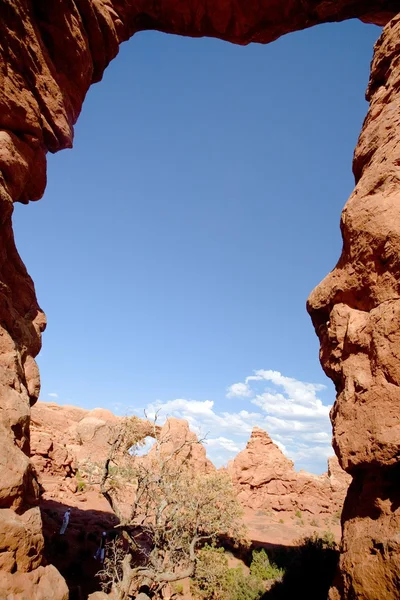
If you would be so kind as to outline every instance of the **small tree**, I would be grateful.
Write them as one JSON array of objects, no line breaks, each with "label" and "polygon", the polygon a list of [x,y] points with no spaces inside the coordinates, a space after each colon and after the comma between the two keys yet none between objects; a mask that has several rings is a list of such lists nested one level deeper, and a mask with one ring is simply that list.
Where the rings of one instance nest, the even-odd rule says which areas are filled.
[{"label": "small tree", "polygon": [[283,578],[284,570],[279,568],[272,562],[270,560],[264,548],[260,550],[253,550],[252,555],[252,561],[250,567],[250,571],[253,576],[261,580],[266,581],[270,580],[279,581]]},{"label": "small tree", "polygon": [[219,536],[227,536],[236,541],[244,539],[245,532],[241,520],[242,510],[236,497],[228,475],[217,472],[206,474],[196,473],[190,462],[189,445],[201,443],[197,441],[185,441],[171,451],[171,436],[161,437],[155,423],[153,433],[155,444],[146,457],[137,457],[133,450],[139,442],[136,430],[137,423],[128,419],[116,430],[110,444],[110,453],[104,466],[101,491],[120,520],[120,526],[127,552],[119,572],[123,572],[118,581],[110,578],[120,600],[124,599],[145,584],[157,596],[166,585],[194,575],[196,560],[196,551],[203,542],[215,540]]}]

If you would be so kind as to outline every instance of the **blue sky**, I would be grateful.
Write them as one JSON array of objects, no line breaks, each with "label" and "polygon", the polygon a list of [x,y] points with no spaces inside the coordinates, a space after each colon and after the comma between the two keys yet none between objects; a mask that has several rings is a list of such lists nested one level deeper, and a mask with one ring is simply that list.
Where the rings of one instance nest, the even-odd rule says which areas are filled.
[{"label": "blue sky", "polygon": [[90,89],[75,134],[74,150],[48,157],[48,188],[41,202],[16,207],[14,221],[18,248],[35,282],[39,301],[49,318],[43,349],[38,358],[42,379],[42,399],[94,408],[101,405],[122,414],[161,406],[166,413],[190,418],[193,428],[209,435],[208,455],[221,465],[243,447],[254,423],[267,428],[299,467],[322,473],[331,452],[328,407],[334,401],[334,389],[321,370],[318,359],[318,343],[304,305],[310,291],[336,263],[341,249],[339,214],[353,187],[351,158],[367,107],[364,97],[372,51],[380,29],[353,21],[292,34],[270,45],[234,46],[217,40],[184,38],[152,32],[141,33],[125,44],[100,83]]}]

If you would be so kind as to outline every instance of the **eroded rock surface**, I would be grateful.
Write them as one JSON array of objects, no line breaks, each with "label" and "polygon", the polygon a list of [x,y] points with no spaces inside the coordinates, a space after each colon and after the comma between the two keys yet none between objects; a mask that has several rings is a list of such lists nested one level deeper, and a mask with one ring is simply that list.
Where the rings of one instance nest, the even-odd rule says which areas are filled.
[{"label": "eroded rock surface", "polygon": [[[37,462],[36,455],[44,455],[39,444],[46,444],[46,439],[58,448],[63,448],[75,462],[77,467],[86,460],[101,462],[105,460],[109,450],[109,443],[112,429],[121,419],[106,409],[99,409],[87,410],[69,405],[61,406],[55,403],[39,402],[31,409],[31,434],[32,438],[31,449],[33,460]],[[57,463],[54,468],[58,468]]]},{"label": "eroded rock surface", "polygon": [[255,427],[246,448],[235,457],[228,466],[228,470],[241,502],[247,508],[292,513],[298,511],[312,514],[316,516],[340,514],[351,478],[340,467],[335,457],[330,458],[328,464],[328,474],[318,476],[304,471],[296,472],[292,461],[288,459],[271,439],[266,431]]},{"label": "eroded rock surface", "polygon": [[[398,0],[339,0],[330,3],[317,0],[274,0],[222,2],[164,0],[127,2],[116,0],[60,0],[56,2],[20,0],[5,0],[0,7],[0,296],[0,376],[1,398],[0,427],[0,520],[6,523],[11,538],[37,504],[37,486],[29,462],[29,409],[38,397],[39,377],[34,359],[40,348],[45,319],[37,303],[33,285],[15,249],[11,223],[12,203],[40,199],[46,185],[46,151],[54,152],[72,145],[73,127],[90,84],[99,80],[109,61],[118,53],[118,45],[139,30],[153,29],[190,36],[212,36],[238,43],[269,42],[284,34],[320,23],[357,17],[383,26],[399,12]],[[377,587],[369,582],[386,574],[385,598],[397,598],[398,551],[393,537],[399,528],[398,489],[395,484],[399,452],[399,422],[396,409],[399,399],[399,222],[398,181],[399,165],[399,22],[395,17],[386,27],[376,49],[369,89],[370,110],[355,154],[354,165],[357,187],[342,215],[344,250],[337,267],[310,299],[309,309],[321,341],[321,358],[325,371],[335,382],[339,395],[332,413],[335,447],[343,467],[354,476],[344,514],[344,552],[341,563],[342,575],[337,588],[344,597],[376,598]],[[55,600],[65,597],[62,581],[50,567],[40,566],[40,552],[34,544],[13,564],[13,545],[5,537],[0,552],[0,561],[8,590],[13,579],[16,583],[14,598],[26,598],[23,581],[35,582],[28,598],[45,598],[49,584]],[[353,494],[365,500],[353,513]],[[371,523],[372,506],[382,506]],[[40,538],[40,518],[32,526]],[[374,476],[377,484],[371,488],[369,483]],[[368,576],[361,564],[368,563]],[[374,551],[383,546],[391,551]]]},{"label": "eroded rock surface", "polygon": [[[165,457],[176,455],[176,459],[179,463],[188,467],[198,474],[207,474],[215,471],[215,467],[207,457],[205,447],[199,441],[195,433],[190,430],[189,423],[185,420],[172,417],[169,417],[158,433],[158,438],[161,443],[159,447],[162,454]],[[155,458],[155,445],[148,454],[149,459]]]},{"label": "eroded rock surface", "polygon": [[[111,411],[101,408],[89,410],[67,405],[61,406],[54,403],[38,402],[31,408],[31,460],[37,472],[39,481],[48,498],[55,498],[69,491],[76,492],[76,475],[82,475],[88,483],[99,482],[104,464],[110,451],[110,445],[115,438],[116,432],[123,422],[122,418],[114,415]],[[144,438],[154,432],[154,424],[145,420],[137,419],[138,435]]]},{"label": "eroded rock surface", "polygon": [[[0,177],[0,475],[0,598],[47,600],[49,588],[54,589],[57,600],[66,599],[68,592],[64,581],[54,568],[42,564],[43,554],[42,522],[38,505],[39,487],[28,457],[30,449],[29,428],[30,405],[36,401],[39,390],[39,375],[34,359],[41,346],[41,333],[45,327],[45,318],[37,303],[33,284],[15,248],[11,224],[11,205],[1,201],[2,186]],[[0,148],[0,164],[3,155]]]},{"label": "eroded rock surface", "polygon": [[331,413],[334,447],[342,465],[353,477],[343,512],[343,550],[340,563],[341,574],[331,594],[331,598],[397,598],[400,587],[400,552],[398,536],[400,529],[400,495],[399,476],[400,432],[400,186],[400,20],[397,16],[385,28],[376,45],[367,94],[370,105],[354,156],[353,168],[357,185],[342,214],[343,251],[337,266],[309,297],[309,310],[321,342],[321,363],[326,373],[335,382],[337,397]]},{"label": "eroded rock surface", "polygon": [[[81,408],[67,405],[63,406],[54,403],[38,402],[31,408],[31,460],[37,471],[41,485],[48,492],[47,497],[55,497],[49,496],[50,488],[55,492],[64,491],[66,485],[70,490],[78,470],[88,480],[99,483],[102,468],[110,451],[110,445],[123,421],[108,410],[97,408],[89,411]],[[166,457],[179,450],[178,460],[188,465],[198,473],[209,473],[216,469],[207,457],[205,447],[198,442],[198,438],[190,429],[187,421],[170,417],[162,427],[144,419],[135,419],[135,426],[138,432],[138,437],[143,439],[157,435],[162,444],[161,451]],[[54,481],[58,481],[61,487],[54,489]],[[154,447],[148,454],[150,460],[154,454]]]}]

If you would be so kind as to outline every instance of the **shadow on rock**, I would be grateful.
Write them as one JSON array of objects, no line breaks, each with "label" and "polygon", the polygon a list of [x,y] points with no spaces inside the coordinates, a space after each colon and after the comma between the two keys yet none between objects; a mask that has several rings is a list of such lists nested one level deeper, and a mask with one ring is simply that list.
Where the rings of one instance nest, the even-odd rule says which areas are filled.
[{"label": "shadow on rock", "polygon": [[[45,558],[47,562],[54,565],[64,577],[70,590],[70,600],[85,600],[90,593],[101,590],[100,583],[96,575],[101,568],[101,563],[94,558],[101,539],[102,531],[111,531],[118,522],[115,516],[111,513],[95,510],[86,510],[82,508],[72,507],[53,500],[41,500],[41,508],[45,546]],[[60,534],[64,514],[68,508],[72,508],[69,523],[64,535]]]}]

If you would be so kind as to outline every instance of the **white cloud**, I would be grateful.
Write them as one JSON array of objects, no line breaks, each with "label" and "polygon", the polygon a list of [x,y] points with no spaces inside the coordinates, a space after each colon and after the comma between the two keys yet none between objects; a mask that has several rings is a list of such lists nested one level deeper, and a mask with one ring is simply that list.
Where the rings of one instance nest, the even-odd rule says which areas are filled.
[{"label": "white cloud", "polygon": [[238,398],[248,397],[252,396],[252,392],[247,383],[239,383],[241,382],[230,385],[227,389],[227,392],[226,396],[227,398],[231,398],[240,397]]},{"label": "white cloud", "polygon": [[325,431],[321,431],[323,432],[307,433],[302,436],[304,440],[310,442],[328,444],[330,445],[332,436],[327,432]]},{"label": "white cloud", "polygon": [[329,415],[330,406],[323,405],[320,399],[314,398],[308,402],[308,406],[305,402],[301,402],[292,397],[288,397],[276,392],[266,392],[258,396],[251,401],[256,405],[260,407],[265,413],[287,418],[308,419],[326,419]]},{"label": "white cloud", "polygon": [[242,383],[238,382],[228,387],[226,397],[231,398],[240,398],[241,410],[233,412],[218,408],[213,400],[200,400],[180,398],[163,402],[159,400],[147,405],[146,412],[149,418],[153,418],[157,412],[161,423],[170,415],[187,420],[192,430],[201,438],[206,438],[207,451],[214,464],[220,465],[225,464],[239,451],[244,447],[254,426],[264,428],[283,452],[295,462],[297,468],[304,468],[316,472],[326,471],[326,457],[333,454],[331,443],[331,427],[329,419],[330,406],[324,404],[318,396],[318,392],[326,388],[323,385],[299,381],[272,370],[257,370]]},{"label": "white cloud", "polygon": [[270,381],[276,385],[284,387],[285,391],[294,395],[299,393],[320,391],[327,388],[322,384],[316,384],[304,382],[289,377],[283,376],[280,372],[271,370],[256,370],[255,375],[246,377],[245,382],[265,380]]},{"label": "white cloud", "polygon": [[325,425],[311,420],[307,421],[302,421],[294,419],[283,419],[268,415],[265,417],[264,421],[270,433],[279,432],[282,434],[289,435],[297,434],[297,435],[320,430]]},{"label": "white cloud", "polygon": [[213,411],[214,402],[209,400],[201,401],[182,399],[175,399],[163,403],[159,401],[148,405],[146,412],[149,418],[155,418],[156,413],[160,413],[160,416],[176,416],[180,414],[210,416],[214,414]]},{"label": "white cloud", "polygon": [[320,461],[323,460],[323,468],[325,471],[327,467],[326,460],[328,457],[333,456],[334,452],[331,445],[322,446],[312,446],[300,445],[296,451],[292,452],[291,458],[295,461],[308,462],[312,463],[316,456],[317,456]]},{"label": "white cloud", "polygon": [[53,392],[52,393],[48,393],[48,396],[53,398],[57,398],[59,397],[57,393]]},{"label": "white cloud", "polygon": [[232,413],[223,411],[219,413],[215,412],[214,407],[214,401],[207,400],[201,401],[186,399],[175,399],[163,403],[159,401],[148,405],[146,412],[147,416],[151,419],[157,414],[162,423],[169,415],[188,420],[193,429],[197,429],[196,433],[200,433],[202,435],[219,433],[222,431],[228,431],[232,434],[239,435],[249,435],[257,419],[262,418],[260,414],[243,410],[238,413]]},{"label": "white cloud", "polygon": [[222,448],[232,453],[236,454],[244,449],[244,444],[239,444],[230,439],[223,437],[219,437],[217,438],[209,438],[205,440],[205,445],[212,448]]},{"label": "white cloud", "polygon": [[287,453],[287,449],[285,445],[277,439],[271,438],[272,440],[280,449],[286,456]]}]

